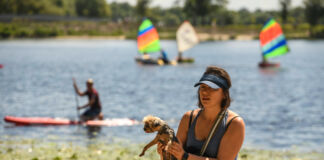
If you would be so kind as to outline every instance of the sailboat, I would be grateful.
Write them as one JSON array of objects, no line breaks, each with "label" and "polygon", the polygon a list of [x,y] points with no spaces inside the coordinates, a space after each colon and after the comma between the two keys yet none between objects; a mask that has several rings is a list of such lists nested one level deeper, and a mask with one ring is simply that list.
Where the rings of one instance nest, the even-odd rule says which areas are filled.
[{"label": "sailboat", "polygon": [[[138,51],[141,55],[140,57],[136,57],[135,59],[137,63],[145,65],[160,65],[171,64],[171,63],[168,59],[167,55],[165,51],[161,49],[159,37],[157,30],[149,19],[145,18],[139,27],[138,35],[137,40]],[[154,53],[156,52],[160,52],[161,53],[161,57],[157,59],[155,59],[151,58],[149,54]]]},{"label": "sailboat", "polygon": [[195,31],[193,26],[188,21],[184,21],[180,26],[177,31],[176,36],[178,49],[178,53],[177,62],[180,63],[193,63],[195,59],[191,58],[186,58],[182,57],[183,52],[190,49],[191,48],[196,45],[199,41],[198,37]]},{"label": "sailboat", "polygon": [[272,18],[267,21],[263,27],[259,36],[260,37],[260,41],[262,53],[262,62],[259,63],[259,67],[263,68],[270,67],[278,67],[281,65],[278,63],[272,63],[268,62],[268,59],[286,54],[289,50],[285,37],[279,23],[278,23]]}]

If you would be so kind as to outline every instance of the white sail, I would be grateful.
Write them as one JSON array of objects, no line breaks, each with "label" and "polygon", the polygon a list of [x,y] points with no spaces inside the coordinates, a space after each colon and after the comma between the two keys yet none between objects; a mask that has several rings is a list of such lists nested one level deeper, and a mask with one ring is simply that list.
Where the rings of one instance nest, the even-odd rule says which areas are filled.
[{"label": "white sail", "polygon": [[191,48],[199,42],[198,36],[197,35],[192,25],[187,21],[186,21],[181,24],[181,25],[178,29],[176,35],[177,42],[178,48],[178,52],[182,52],[181,53]]}]

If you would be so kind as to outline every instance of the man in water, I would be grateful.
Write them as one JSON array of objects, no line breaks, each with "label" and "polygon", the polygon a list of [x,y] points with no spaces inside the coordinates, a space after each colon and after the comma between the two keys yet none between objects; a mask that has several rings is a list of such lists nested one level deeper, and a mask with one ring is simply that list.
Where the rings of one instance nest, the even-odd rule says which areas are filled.
[{"label": "man in water", "polygon": [[83,121],[93,120],[99,118],[97,119],[103,120],[103,116],[101,112],[101,105],[98,92],[97,92],[95,88],[93,88],[93,81],[92,79],[88,79],[86,82],[87,90],[84,92],[80,92],[77,86],[75,78],[73,78],[73,84],[75,91],[79,96],[83,96],[87,95],[89,100],[90,101],[86,104],[82,106],[78,106],[77,110],[84,108],[91,107],[85,111],[80,117],[80,120]]}]

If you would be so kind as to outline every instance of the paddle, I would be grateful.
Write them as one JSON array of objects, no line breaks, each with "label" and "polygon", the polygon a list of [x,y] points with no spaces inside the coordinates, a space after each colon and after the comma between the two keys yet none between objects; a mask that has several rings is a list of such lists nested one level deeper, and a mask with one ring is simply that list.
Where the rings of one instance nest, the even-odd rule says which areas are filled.
[{"label": "paddle", "polygon": [[[74,92],[75,94],[76,107],[78,120],[80,121],[80,113],[78,108],[79,104],[78,97],[76,96],[78,96],[76,92]],[[74,77],[73,79],[72,77],[74,84],[76,82]]]}]

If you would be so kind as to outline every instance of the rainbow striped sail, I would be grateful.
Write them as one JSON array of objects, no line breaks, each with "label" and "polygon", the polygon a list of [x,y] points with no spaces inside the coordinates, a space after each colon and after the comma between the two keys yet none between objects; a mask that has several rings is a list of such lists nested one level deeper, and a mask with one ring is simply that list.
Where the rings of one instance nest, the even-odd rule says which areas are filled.
[{"label": "rainbow striped sail", "polygon": [[285,37],[279,24],[275,20],[271,18],[265,24],[259,36],[260,36],[260,40],[263,56],[266,59],[279,56],[285,54],[289,51]]},{"label": "rainbow striped sail", "polygon": [[159,52],[161,48],[160,45],[159,36],[156,29],[153,25],[151,21],[148,19],[144,19],[141,25],[140,24],[137,40],[138,49],[140,53],[146,53]]}]

